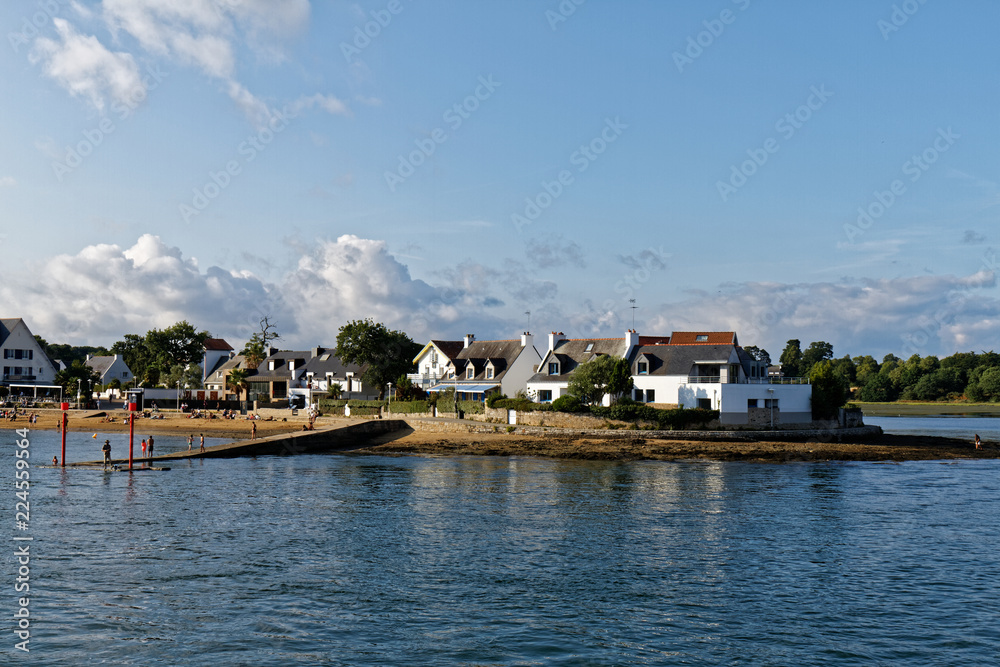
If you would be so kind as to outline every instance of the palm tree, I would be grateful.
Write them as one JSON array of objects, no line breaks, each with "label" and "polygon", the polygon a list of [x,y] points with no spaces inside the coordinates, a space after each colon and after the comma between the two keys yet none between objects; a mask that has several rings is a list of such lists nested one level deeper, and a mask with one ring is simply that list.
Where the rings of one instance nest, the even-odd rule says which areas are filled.
[{"label": "palm tree", "polygon": [[226,383],[228,387],[235,389],[239,398],[248,385],[247,381],[248,375],[248,371],[244,369],[239,369],[238,368],[230,371],[226,378]]}]

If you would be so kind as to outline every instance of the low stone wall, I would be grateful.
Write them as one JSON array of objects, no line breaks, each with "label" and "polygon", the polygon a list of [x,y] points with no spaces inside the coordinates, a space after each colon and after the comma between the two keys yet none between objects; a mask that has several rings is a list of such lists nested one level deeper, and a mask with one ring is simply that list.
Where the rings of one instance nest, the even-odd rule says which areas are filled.
[{"label": "low stone wall", "polygon": [[867,426],[852,428],[814,428],[771,430],[731,430],[675,431],[628,429],[594,429],[545,427],[541,426],[493,424],[472,422],[468,420],[450,421],[406,420],[409,427],[416,431],[476,433],[510,433],[524,435],[618,439],[648,439],[714,441],[796,441],[813,440],[834,442],[847,438],[875,437],[882,434],[881,427]]}]

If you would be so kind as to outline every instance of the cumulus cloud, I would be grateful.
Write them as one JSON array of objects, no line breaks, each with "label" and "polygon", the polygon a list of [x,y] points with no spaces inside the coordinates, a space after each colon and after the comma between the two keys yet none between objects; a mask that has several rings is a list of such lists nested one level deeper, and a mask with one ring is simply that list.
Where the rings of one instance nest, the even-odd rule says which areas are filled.
[{"label": "cumulus cloud", "polygon": [[35,41],[30,57],[32,63],[41,63],[44,73],[55,80],[73,95],[87,99],[96,109],[103,112],[109,100],[126,103],[133,99],[140,99],[145,93],[145,86],[136,63],[132,55],[124,52],[111,52],[96,37],[81,35],[64,18],[52,19],[60,39],[56,40],[41,36]]},{"label": "cumulus cloud", "polygon": [[229,272],[214,266],[202,272],[194,259],[185,259],[177,248],[168,247],[157,237],[145,234],[130,248],[104,244],[88,246],[75,255],[58,255],[34,267],[30,280],[7,281],[0,286],[0,298],[10,312],[26,319],[33,331],[51,341],[110,345],[128,333],[143,333],[151,328],[163,328],[184,318],[219,335],[235,335],[247,320],[255,322],[254,315],[259,306],[269,301],[269,287],[249,273]]},{"label": "cumulus cloud", "polygon": [[643,333],[668,333],[673,330],[732,330],[737,332],[742,344],[766,347],[775,357],[791,337],[807,342],[822,340],[833,343],[836,355],[855,354],[944,355],[977,347],[991,348],[995,345],[984,322],[995,321],[1000,317],[1000,302],[984,292],[996,285],[995,272],[985,269],[968,276],[918,276],[889,279],[864,279],[822,283],[781,284],[775,283],[743,283],[722,285],[715,293],[704,291],[692,292],[690,299],[661,306],[657,314],[647,322]]}]

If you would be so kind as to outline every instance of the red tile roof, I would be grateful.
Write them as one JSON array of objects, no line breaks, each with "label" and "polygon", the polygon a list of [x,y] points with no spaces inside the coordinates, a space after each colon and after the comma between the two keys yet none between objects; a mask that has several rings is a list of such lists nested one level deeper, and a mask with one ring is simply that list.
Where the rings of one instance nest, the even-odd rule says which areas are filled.
[{"label": "red tile roof", "polygon": [[[696,344],[717,345],[727,345],[734,344],[735,338],[735,332],[710,332],[699,331],[695,332],[673,332],[668,343],[672,345],[692,345]],[[705,340],[698,340],[698,336],[705,336]]]},{"label": "red tile roof", "polygon": [[223,339],[213,338],[207,338],[204,344],[204,348],[207,350],[230,351],[234,349]]}]

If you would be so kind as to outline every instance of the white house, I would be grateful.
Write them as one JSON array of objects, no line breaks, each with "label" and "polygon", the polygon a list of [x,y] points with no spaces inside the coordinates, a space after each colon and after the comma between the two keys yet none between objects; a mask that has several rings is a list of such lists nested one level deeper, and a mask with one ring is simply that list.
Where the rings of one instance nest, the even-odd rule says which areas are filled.
[{"label": "white house", "polygon": [[0,357],[2,357],[2,378],[0,384],[7,386],[13,385],[51,385],[55,382],[56,368],[21,318],[2,318],[0,322]]},{"label": "white house", "polygon": [[415,385],[426,391],[441,381],[452,377],[454,369],[454,363],[460,353],[465,347],[464,341],[430,340],[413,360],[418,372],[407,375],[408,379]]},{"label": "white house", "polygon": [[[430,387],[427,391],[438,392],[451,388],[455,389],[460,400],[483,400],[487,394],[499,392],[511,397],[526,389],[528,380],[534,374],[541,357],[533,344],[533,336],[525,331],[519,339],[484,341],[476,341],[473,334],[466,335],[461,343],[461,349],[442,367],[437,384]],[[433,368],[433,355],[452,350],[456,341],[431,341],[414,360],[419,369]],[[444,358],[438,357],[439,366]]]},{"label": "white house", "polygon": [[235,356],[234,349],[224,339],[216,338],[207,338],[204,343],[204,351],[202,363],[200,364],[202,369],[202,385],[206,387],[214,373],[225,363]]},{"label": "white house", "polygon": [[100,384],[105,385],[109,384],[113,379],[118,379],[122,385],[131,382],[134,376],[132,372],[125,362],[123,355],[116,354],[112,356],[92,356],[88,355],[85,364],[100,375]]},{"label": "white house", "polygon": [[[669,337],[646,337],[629,330],[624,338],[567,340],[560,334],[551,334],[549,348],[536,374],[527,385],[538,401],[553,400],[566,393],[569,374],[580,364],[605,354],[628,359],[634,385],[632,399],[662,407],[704,408],[719,410],[721,423],[731,425],[761,425],[811,422],[811,387],[806,379],[769,377],[767,365],[753,359],[742,350],[734,332],[675,332]],[[605,395],[604,403],[609,404],[609,397]]]}]

